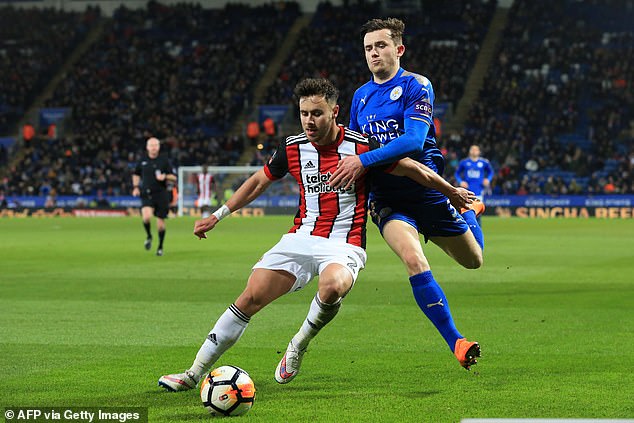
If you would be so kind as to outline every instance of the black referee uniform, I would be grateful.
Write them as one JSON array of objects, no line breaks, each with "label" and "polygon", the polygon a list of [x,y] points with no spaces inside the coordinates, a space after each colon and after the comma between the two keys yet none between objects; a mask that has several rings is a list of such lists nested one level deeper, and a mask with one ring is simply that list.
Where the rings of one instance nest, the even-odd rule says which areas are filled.
[{"label": "black referee uniform", "polygon": [[146,154],[142,160],[137,165],[133,174],[140,176],[141,179],[140,192],[142,203],[142,207],[153,207],[155,216],[163,219],[167,218],[170,200],[170,194],[167,188],[167,180],[159,181],[155,178],[157,174],[175,174],[174,170],[169,161],[166,155],[161,154],[153,160]]}]

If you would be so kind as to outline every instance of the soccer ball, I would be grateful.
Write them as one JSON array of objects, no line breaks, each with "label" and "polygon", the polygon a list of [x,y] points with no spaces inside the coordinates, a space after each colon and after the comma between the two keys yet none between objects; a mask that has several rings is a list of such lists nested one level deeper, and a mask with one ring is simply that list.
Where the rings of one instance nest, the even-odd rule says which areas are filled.
[{"label": "soccer ball", "polygon": [[206,376],[201,385],[201,389],[200,393],[203,404],[212,415],[217,416],[236,416],[244,414],[250,410],[253,404],[255,397],[255,388],[254,383],[247,372],[235,366],[222,366],[213,370]]}]

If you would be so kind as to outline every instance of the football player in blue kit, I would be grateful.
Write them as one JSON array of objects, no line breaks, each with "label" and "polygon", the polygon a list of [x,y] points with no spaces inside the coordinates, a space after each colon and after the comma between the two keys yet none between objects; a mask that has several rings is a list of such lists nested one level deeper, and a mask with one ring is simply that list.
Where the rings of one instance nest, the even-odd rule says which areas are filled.
[{"label": "football player in blue kit", "polygon": [[[431,269],[420,242],[419,233],[423,234],[426,242],[431,240],[465,268],[479,268],[483,261],[483,235],[476,218],[484,209],[483,203],[472,204],[470,209],[456,210],[444,195],[437,191],[419,186],[401,177],[382,175],[371,188],[370,207],[373,222],[378,226],[385,241],[404,263],[417,304],[441,334],[462,366],[468,370],[481,354],[478,342],[469,341],[457,330],[444,293],[432,274]],[[408,156],[433,169],[440,175],[444,169],[444,159],[436,144],[433,117],[434,90],[431,83],[426,77],[404,70],[399,64],[405,50],[402,40],[405,23],[395,18],[369,20],[361,29],[366,60],[373,78],[354,93],[351,106],[350,128],[375,138],[383,147],[357,156],[343,159],[329,181],[334,188],[350,186],[368,168],[391,162],[397,159]]]},{"label": "football player in blue kit", "polygon": [[481,151],[478,145],[471,145],[468,153],[468,157],[460,161],[454,175],[457,183],[462,187],[468,189],[476,194],[479,200],[483,201],[483,194],[486,189],[490,187],[491,181],[494,175],[494,170],[490,163],[487,159],[481,157]]}]

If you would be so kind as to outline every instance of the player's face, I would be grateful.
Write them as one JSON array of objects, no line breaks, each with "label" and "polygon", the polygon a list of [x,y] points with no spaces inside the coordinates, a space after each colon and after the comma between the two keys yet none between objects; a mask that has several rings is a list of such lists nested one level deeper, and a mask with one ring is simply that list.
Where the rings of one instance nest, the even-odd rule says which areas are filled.
[{"label": "player's face", "polygon": [[303,129],[309,141],[322,145],[326,145],[335,141],[338,133],[338,128],[336,123],[336,119],[339,109],[339,105],[330,105],[323,96],[311,96],[309,97],[303,97],[299,100],[300,118]]},{"label": "player's face", "polygon": [[377,31],[367,33],[364,37],[364,46],[366,61],[369,69],[372,73],[376,82],[386,81],[392,78],[396,73],[400,65],[400,57],[403,55],[405,47],[401,44],[397,45],[394,40],[390,37],[391,31],[388,29],[382,29]]},{"label": "player's face", "polygon": [[160,143],[158,139],[154,138],[150,138],[147,142],[146,147],[148,154],[150,158],[154,158],[158,156],[160,149]]},{"label": "player's face", "polygon": [[479,147],[477,146],[471,146],[469,150],[469,156],[474,160],[480,157],[481,152]]}]

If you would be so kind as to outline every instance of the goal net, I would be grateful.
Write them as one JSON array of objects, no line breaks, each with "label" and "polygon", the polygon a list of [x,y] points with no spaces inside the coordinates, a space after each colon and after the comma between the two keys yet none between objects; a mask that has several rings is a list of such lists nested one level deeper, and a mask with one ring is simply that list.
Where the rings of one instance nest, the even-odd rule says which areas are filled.
[{"label": "goal net", "polygon": [[[207,172],[213,176],[215,184],[210,193],[211,203],[211,211],[215,210],[229,198],[242,183],[254,173],[262,168],[261,166],[207,166]],[[265,208],[276,213],[294,213],[297,207],[298,201],[296,181],[288,174],[280,181],[275,182],[259,197],[250,204],[251,207]],[[202,171],[202,166],[181,166],[178,170],[178,216],[197,216],[201,213],[198,202],[198,176]]]}]

